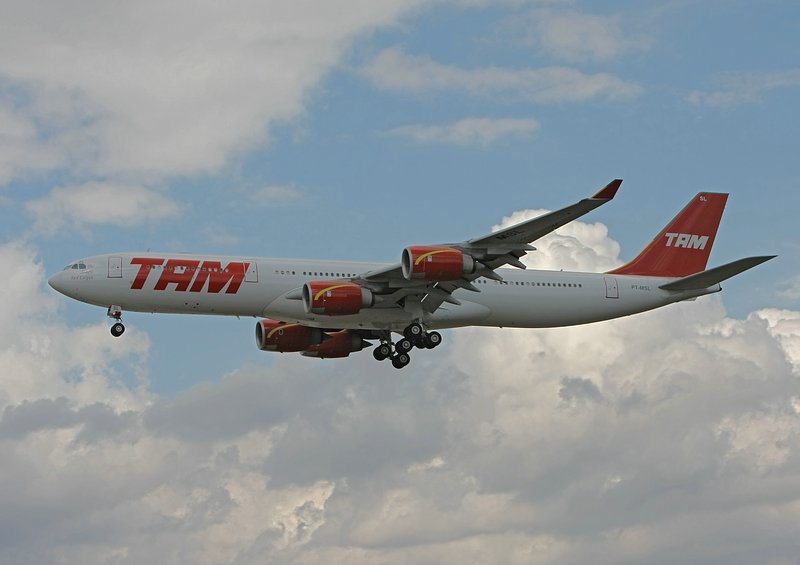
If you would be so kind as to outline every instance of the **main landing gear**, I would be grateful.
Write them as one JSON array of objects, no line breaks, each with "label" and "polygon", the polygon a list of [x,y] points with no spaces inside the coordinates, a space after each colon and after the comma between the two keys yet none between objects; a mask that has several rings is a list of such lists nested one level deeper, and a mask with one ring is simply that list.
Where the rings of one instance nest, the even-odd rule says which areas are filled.
[{"label": "main landing gear", "polygon": [[373,355],[376,360],[381,361],[390,359],[394,367],[400,369],[406,366],[410,363],[410,351],[415,347],[422,349],[433,349],[441,343],[442,337],[440,333],[436,332],[429,332],[425,331],[422,325],[416,322],[405,328],[403,333],[404,337],[395,343],[391,339],[391,333],[387,331],[381,340],[380,344],[373,349]]},{"label": "main landing gear", "polygon": [[110,331],[113,337],[119,337],[125,332],[125,327],[121,320],[122,312],[121,307],[113,305],[108,308],[107,316],[111,318],[117,320],[111,327]]}]

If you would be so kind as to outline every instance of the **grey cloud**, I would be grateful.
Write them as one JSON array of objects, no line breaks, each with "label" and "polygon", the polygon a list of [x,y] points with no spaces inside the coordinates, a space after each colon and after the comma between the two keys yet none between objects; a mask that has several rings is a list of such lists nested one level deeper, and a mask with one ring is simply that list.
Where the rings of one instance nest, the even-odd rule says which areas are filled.
[{"label": "grey cloud", "polygon": [[[765,310],[738,321],[728,318],[718,296],[615,322],[554,330],[459,329],[448,333],[445,345],[399,372],[362,354],[337,362],[276,355],[263,366],[246,366],[212,383],[197,385],[172,400],[110,386],[103,365],[125,362],[142,344],[111,352],[105,328],[58,328],[57,336],[77,352],[42,339],[54,324],[55,306],[43,299],[41,268],[17,246],[4,245],[0,254],[26,275],[9,283],[0,300],[4,341],[0,353],[10,375],[2,380],[0,430],[4,450],[0,479],[0,561],[26,563],[86,562],[309,563],[314,562],[529,563],[535,559],[556,564],[591,562],[781,563],[796,556],[800,493],[800,399],[798,312]],[[569,253],[579,269],[618,263],[618,248],[601,225],[576,225],[573,244],[590,241],[595,254]],[[64,381],[77,355],[97,366],[90,378]],[[559,249],[543,244],[541,262],[554,261]],[[35,305],[33,312],[16,306],[19,301]]]},{"label": "grey cloud", "polygon": [[57,399],[39,399],[32,401],[26,401],[18,405],[5,406],[0,423],[0,437],[18,439],[26,435],[40,430],[55,429],[74,426],[80,422],[80,417],[71,407],[68,399],[62,397]]},{"label": "grey cloud", "polygon": [[152,433],[176,436],[191,442],[232,439],[253,430],[268,430],[276,426],[282,427],[274,440],[274,446],[263,448],[270,454],[263,467],[273,485],[306,484],[317,480],[347,477],[353,479],[373,474],[386,467],[401,469],[415,462],[428,459],[440,450],[444,441],[445,427],[439,407],[446,395],[452,400],[458,397],[457,375],[431,375],[422,386],[399,379],[387,380],[384,374],[372,374],[377,367],[371,359],[353,360],[359,366],[357,372],[341,364],[332,375],[326,372],[299,370],[297,363],[289,362],[278,371],[246,368],[229,375],[218,384],[201,385],[178,395],[174,402],[160,401],[146,411],[143,422]]},{"label": "grey cloud", "polygon": [[172,434],[189,441],[219,440],[238,436],[252,429],[265,429],[286,421],[302,406],[321,394],[320,387],[326,388],[326,381],[320,378],[302,374],[272,374],[253,368],[247,368],[225,377],[219,384],[201,384],[187,391],[179,393],[174,401],[163,399],[157,402],[144,413],[144,422],[148,429],[157,434]]},{"label": "grey cloud", "polygon": [[578,377],[562,377],[558,394],[561,399],[568,403],[579,402],[584,401],[599,402],[603,400],[603,396],[598,387],[591,380]]},{"label": "grey cloud", "polygon": [[134,424],[136,416],[134,412],[117,413],[109,406],[99,402],[78,408],[68,398],[61,397],[54,399],[43,398],[31,401],[25,401],[20,404],[6,406],[0,419],[0,438],[18,440],[32,433],[82,426],[76,438],[76,442],[93,442],[122,433]]}]

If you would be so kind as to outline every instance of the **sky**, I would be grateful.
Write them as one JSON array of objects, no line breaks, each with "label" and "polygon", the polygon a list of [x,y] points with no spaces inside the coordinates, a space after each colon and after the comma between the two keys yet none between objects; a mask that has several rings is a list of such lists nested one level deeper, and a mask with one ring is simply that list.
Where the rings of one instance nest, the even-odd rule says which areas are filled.
[{"label": "sky", "polygon": [[[389,0],[175,2],[3,2],[0,23],[0,258],[7,267],[0,292],[0,563],[587,563],[798,563],[800,531],[800,250],[796,233],[800,178],[797,155],[800,85],[800,7],[789,1]],[[525,262],[535,268],[604,271],[629,260],[700,190],[731,193],[711,258],[712,266],[750,255],[776,254],[780,257],[725,283],[723,293],[625,319],[573,328],[538,330],[471,328],[445,331],[442,347],[417,355],[401,373],[365,353],[328,361],[257,351],[251,319],[126,313],[124,337],[111,338],[104,310],[67,299],[46,286],[46,277],[85,255],[132,250],[397,262],[404,246],[465,240],[590,195],[615,177],[625,180],[614,201],[540,241]]]}]

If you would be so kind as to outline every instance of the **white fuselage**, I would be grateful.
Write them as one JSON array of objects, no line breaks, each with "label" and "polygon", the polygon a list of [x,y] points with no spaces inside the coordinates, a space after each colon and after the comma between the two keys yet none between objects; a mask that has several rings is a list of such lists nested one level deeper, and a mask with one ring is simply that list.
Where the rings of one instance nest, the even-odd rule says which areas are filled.
[{"label": "white fuselage", "polygon": [[[333,316],[308,313],[295,290],[312,281],[346,279],[385,267],[385,264],[341,261],[209,256],[186,254],[140,253],[120,253],[90,257],[80,262],[85,268],[69,268],[51,277],[50,284],[59,291],[78,300],[103,307],[118,306],[124,311],[249,316],[262,317],[325,328],[401,331],[415,317],[403,308],[382,306],[380,302],[353,315]],[[718,284],[708,289],[688,291],[666,291],[658,287],[671,279],[591,273],[510,269],[498,269],[502,282],[484,278],[477,279],[473,284],[480,292],[458,290],[452,295],[461,305],[444,303],[424,320],[428,327],[435,329],[474,325],[484,326],[537,328],[576,325],[626,316],[721,290]],[[156,264],[158,258],[184,262],[190,267],[172,269]],[[228,266],[241,268],[236,279],[228,270]],[[141,261],[154,261],[145,268]]]}]

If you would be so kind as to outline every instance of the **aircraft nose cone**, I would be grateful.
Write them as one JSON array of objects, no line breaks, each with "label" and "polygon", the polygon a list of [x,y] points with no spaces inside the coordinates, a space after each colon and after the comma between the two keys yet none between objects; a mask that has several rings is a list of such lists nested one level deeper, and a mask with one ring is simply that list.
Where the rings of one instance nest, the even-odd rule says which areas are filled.
[{"label": "aircraft nose cone", "polygon": [[48,283],[50,287],[59,292],[63,294],[64,290],[63,271],[55,274],[48,279]]}]

